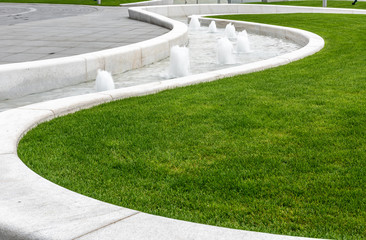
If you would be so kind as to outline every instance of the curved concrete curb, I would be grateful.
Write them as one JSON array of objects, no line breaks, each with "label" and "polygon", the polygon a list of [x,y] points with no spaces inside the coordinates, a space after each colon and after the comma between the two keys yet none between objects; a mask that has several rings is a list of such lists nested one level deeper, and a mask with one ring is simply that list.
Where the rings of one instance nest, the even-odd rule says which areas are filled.
[{"label": "curved concrete curb", "polygon": [[172,0],[150,0],[146,1],[130,3],[120,4],[121,7],[130,7],[147,6],[164,5],[169,5],[173,4],[174,1]]},{"label": "curved concrete curb", "polygon": [[[305,46],[305,54],[302,49],[273,59],[228,69],[171,80],[116,90],[73,97],[34,104],[0,113],[0,160],[1,164],[0,173],[0,214],[0,239],[211,239],[289,239],[307,239],[302,238],[236,230],[186,222],[151,215],[101,202],[70,191],[54,184],[42,178],[27,168],[17,156],[17,144],[20,138],[30,129],[40,123],[61,115],[106,102],[118,99],[149,94],[175,87],[185,86],[195,83],[213,80],[224,77],[263,69],[283,64],[295,60],[320,49],[323,43],[315,35],[298,30],[291,32],[287,28],[276,27],[278,31],[282,29],[286,37],[305,34],[310,39]],[[198,10],[192,12],[193,7],[188,6],[181,13],[197,14]],[[170,6],[165,8],[149,9],[167,13]],[[145,16],[145,20],[155,21],[164,19]],[[145,9],[139,9],[137,16],[143,17],[141,13],[149,14]],[[269,25],[262,25],[259,30],[270,29]],[[261,4],[260,9],[266,9]],[[233,9],[231,5],[227,7]],[[219,9],[214,10],[218,13]],[[292,10],[297,12],[296,8]]]},{"label": "curved concrete curb", "polygon": [[204,15],[227,14],[265,14],[288,13],[328,13],[351,14],[365,14],[365,10],[349,9],[333,8],[301,7],[291,6],[273,5],[251,4],[193,4],[189,5],[173,5],[165,6],[143,7],[138,8],[141,9],[146,10],[168,17],[180,17],[184,16],[187,17],[191,15]]}]

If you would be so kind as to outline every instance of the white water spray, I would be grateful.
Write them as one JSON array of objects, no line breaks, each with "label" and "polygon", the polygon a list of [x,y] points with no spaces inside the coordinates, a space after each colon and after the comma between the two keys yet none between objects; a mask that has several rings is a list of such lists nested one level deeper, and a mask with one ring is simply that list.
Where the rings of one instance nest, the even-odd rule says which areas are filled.
[{"label": "white water spray", "polygon": [[211,33],[216,33],[217,31],[217,29],[215,21],[211,21],[210,25],[209,26],[208,32]]},{"label": "white water spray", "polygon": [[217,56],[218,64],[235,64],[235,59],[233,53],[233,44],[226,38],[222,38],[218,40],[217,47]]},{"label": "white water spray", "polygon": [[225,30],[225,34],[228,39],[235,39],[237,38],[235,26],[230,23],[228,25],[227,23]]},{"label": "white water spray", "polygon": [[169,74],[169,78],[173,78],[182,77],[189,75],[190,75],[190,66],[189,53],[189,49],[186,47],[173,46],[171,49],[170,54]]},{"label": "white water spray", "polygon": [[236,52],[241,53],[247,53],[251,52],[248,36],[246,30],[243,30],[243,31],[239,33],[237,37],[236,48]]},{"label": "white water spray", "polygon": [[112,77],[111,73],[108,72],[103,70],[98,69],[98,73],[96,79],[95,85],[96,91],[100,92],[101,91],[105,91],[115,89],[114,81]]},{"label": "white water spray", "polygon": [[199,30],[201,25],[200,24],[199,19],[198,21],[198,16],[194,15],[192,15],[190,21],[189,25],[189,29],[194,30]]}]

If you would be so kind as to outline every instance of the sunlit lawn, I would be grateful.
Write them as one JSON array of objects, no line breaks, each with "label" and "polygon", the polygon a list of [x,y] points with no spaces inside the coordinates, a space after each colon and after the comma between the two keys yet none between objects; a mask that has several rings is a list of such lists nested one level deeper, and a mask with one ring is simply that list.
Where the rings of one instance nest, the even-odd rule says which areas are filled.
[{"label": "sunlit lawn", "polygon": [[[327,7],[334,8],[343,8],[362,9],[366,9],[366,2],[360,1],[359,1],[354,5],[352,5],[353,1],[345,1],[331,0],[327,0]],[[263,4],[282,5],[301,6],[318,7],[322,7],[323,1],[321,0],[316,1],[310,0],[308,1],[284,1],[266,3],[258,2],[254,3],[256,4]]]}]

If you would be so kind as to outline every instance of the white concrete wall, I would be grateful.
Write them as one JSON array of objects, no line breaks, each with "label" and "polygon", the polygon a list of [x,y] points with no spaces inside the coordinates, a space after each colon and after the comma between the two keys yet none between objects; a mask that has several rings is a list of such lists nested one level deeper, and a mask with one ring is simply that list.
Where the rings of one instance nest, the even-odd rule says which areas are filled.
[{"label": "white concrete wall", "polygon": [[34,93],[42,92],[61,87],[73,85],[84,82],[94,80],[97,74],[97,69],[102,69],[110,72],[114,74],[120,73],[156,62],[169,56],[171,45],[185,45],[188,41],[186,25],[182,23],[157,14],[143,15],[149,23],[158,25],[172,30],[168,33],[153,39],[130,45],[96,52],[69,57],[38,61],[9,64],[0,65],[0,100],[11,99],[16,98]]},{"label": "white concrete wall", "polygon": [[364,14],[364,10],[349,9],[331,8],[298,7],[292,6],[278,6],[274,5],[252,4],[198,4],[200,5],[192,4],[188,4],[186,5],[179,5],[159,6],[142,8],[142,9],[157,13],[169,17],[178,17],[194,15],[202,15],[225,14],[264,14],[287,13],[333,13],[356,14]]},{"label": "white concrete wall", "polygon": [[131,7],[144,6],[148,6],[165,5],[169,5],[174,4],[174,0],[148,0],[150,1],[145,1],[130,3],[120,4],[121,7]]}]

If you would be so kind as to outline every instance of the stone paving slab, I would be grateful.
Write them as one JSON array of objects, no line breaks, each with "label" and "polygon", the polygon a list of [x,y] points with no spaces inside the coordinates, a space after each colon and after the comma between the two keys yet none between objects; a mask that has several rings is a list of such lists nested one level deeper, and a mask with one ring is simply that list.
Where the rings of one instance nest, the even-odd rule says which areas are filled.
[{"label": "stone paving slab", "polygon": [[14,25],[20,23],[50,19],[81,15],[91,13],[97,11],[96,7],[89,6],[75,5],[63,5],[41,4],[24,4],[4,3],[0,3],[0,25]]},{"label": "stone paving slab", "polygon": [[115,47],[123,46],[157,37],[170,31],[162,27],[134,20],[128,18],[128,14],[127,9],[115,7],[95,7],[71,5],[27,4],[18,4],[0,3],[0,64],[6,64],[40,60],[70,56],[103,50]]}]

